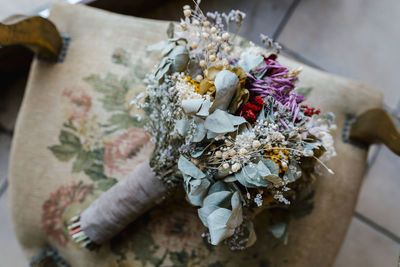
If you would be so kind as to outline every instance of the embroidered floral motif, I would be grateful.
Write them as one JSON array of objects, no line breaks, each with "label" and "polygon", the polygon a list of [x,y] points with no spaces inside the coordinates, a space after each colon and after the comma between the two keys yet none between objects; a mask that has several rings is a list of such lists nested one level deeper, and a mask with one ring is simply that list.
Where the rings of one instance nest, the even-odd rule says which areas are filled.
[{"label": "embroidered floral motif", "polygon": [[68,118],[73,121],[83,119],[81,118],[86,118],[91,108],[92,104],[92,100],[90,96],[84,92],[84,89],[77,87],[72,88],[68,88],[64,89],[62,93],[63,99],[66,103],[65,108],[65,112]]},{"label": "embroidered floral motif", "polygon": [[[153,145],[149,143],[151,136],[145,130],[132,128],[126,132],[119,136],[113,141],[107,144],[105,151],[104,157],[105,169],[105,174],[111,177],[116,175],[123,176],[128,175],[135,167],[138,163],[144,160],[146,156],[150,155],[153,149]],[[146,150],[146,153],[141,150]],[[144,153],[145,157],[142,155],[140,155]]]},{"label": "embroidered floral motif", "polygon": [[52,193],[49,198],[43,203],[42,208],[42,225],[47,235],[51,237],[62,247],[66,247],[68,240],[67,235],[62,224],[62,215],[66,208],[71,204],[76,202],[80,202],[84,201],[88,194],[92,193],[94,186],[92,185],[86,185],[82,182],[78,182],[80,183],[75,183],[69,186],[62,186],[58,188],[56,192]]}]

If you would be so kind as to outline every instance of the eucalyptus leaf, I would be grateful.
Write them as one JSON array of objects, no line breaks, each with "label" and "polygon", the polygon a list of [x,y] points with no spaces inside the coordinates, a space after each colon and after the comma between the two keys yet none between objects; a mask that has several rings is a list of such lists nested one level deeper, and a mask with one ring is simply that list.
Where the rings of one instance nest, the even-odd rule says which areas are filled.
[{"label": "eucalyptus leaf", "polygon": [[219,135],[218,133],[213,132],[209,130],[207,132],[207,138],[209,139],[213,139]]},{"label": "eucalyptus leaf", "polygon": [[239,83],[239,80],[236,74],[228,70],[222,70],[217,74],[215,79],[214,84],[216,88],[215,99],[211,108],[211,111],[218,109],[226,110],[229,106],[236,91],[236,89]]},{"label": "eucalyptus leaf", "polygon": [[227,222],[227,226],[234,229],[240,225],[242,224],[243,220],[242,207],[240,199],[239,194],[238,192],[235,192],[232,196],[231,200],[232,212],[230,217],[228,221]]},{"label": "eucalyptus leaf", "polygon": [[286,171],[284,176],[291,182],[294,182],[301,177],[302,174],[300,166],[294,161],[295,162],[291,161]]},{"label": "eucalyptus leaf", "polygon": [[174,37],[174,25],[171,21],[168,26],[167,33],[168,38],[170,38],[170,39]]},{"label": "eucalyptus leaf", "polygon": [[186,134],[189,130],[190,128],[190,124],[189,120],[185,119],[180,119],[182,120],[178,120],[175,125],[175,130],[182,136],[186,136]]},{"label": "eucalyptus leaf", "polygon": [[232,176],[229,176],[223,179],[224,182],[229,183],[237,181],[237,178],[236,177],[231,175]]},{"label": "eucalyptus leaf", "polygon": [[265,114],[265,107],[264,105],[260,112],[257,118],[257,121],[264,121],[266,119]]},{"label": "eucalyptus leaf", "polygon": [[229,209],[222,208],[218,208],[207,217],[207,223],[209,227],[209,229],[211,240],[211,244],[216,245],[218,245],[220,242],[234,234],[235,229],[233,228],[228,227],[226,224],[230,217],[232,213]]},{"label": "eucalyptus leaf", "polygon": [[249,234],[248,240],[246,244],[246,247],[250,247],[251,246],[255,243],[257,239],[256,234],[255,232],[253,223],[250,221],[249,220],[246,224]]},{"label": "eucalyptus leaf", "polygon": [[172,63],[172,72],[181,72],[185,70],[189,62],[189,53],[185,46],[179,45],[174,48],[173,49],[168,56],[170,58],[173,60]]},{"label": "eucalyptus leaf", "polygon": [[254,167],[254,168],[247,165],[242,169],[242,170],[244,177],[248,183],[252,184],[258,187],[265,187],[269,185],[270,183],[269,181],[265,179],[267,177],[263,177],[260,173],[258,169],[258,167]]},{"label": "eucalyptus leaf", "polygon": [[256,186],[255,185],[248,182],[247,181],[246,177],[247,175],[243,172],[243,168],[242,171],[235,173],[235,177],[239,183],[240,183],[244,186],[250,188],[256,188]]},{"label": "eucalyptus leaf", "polygon": [[214,206],[205,206],[199,209],[198,208],[198,213],[199,217],[201,220],[204,226],[208,227],[207,219],[209,215],[217,209],[220,207]]},{"label": "eucalyptus leaf", "polygon": [[270,170],[271,174],[278,175],[279,175],[279,166],[273,161],[269,159],[261,158],[261,160],[266,167]]},{"label": "eucalyptus leaf", "polygon": [[185,99],[187,100],[183,100],[181,105],[183,109],[186,114],[192,114],[197,113],[200,109],[202,105],[204,100],[202,99]]},{"label": "eucalyptus leaf", "polygon": [[204,152],[206,148],[201,147],[197,147],[192,151],[191,156],[191,157],[196,158],[200,157]]},{"label": "eucalyptus leaf", "polygon": [[230,170],[228,169],[224,169],[220,170],[218,169],[217,173],[213,176],[217,179],[221,179],[229,175],[230,174]]},{"label": "eucalyptus leaf", "polygon": [[226,133],[235,131],[235,128],[227,112],[225,112],[219,109],[216,109],[212,114],[207,117],[204,124],[206,129],[212,132],[217,133]]},{"label": "eucalyptus leaf", "polygon": [[181,155],[178,161],[178,168],[182,173],[194,178],[199,179],[205,178],[206,176],[204,173],[191,162],[183,156]]},{"label": "eucalyptus leaf", "polygon": [[240,116],[236,116],[229,114],[228,113],[229,118],[230,118],[233,125],[236,126],[247,122],[245,118]]},{"label": "eucalyptus leaf", "polygon": [[269,181],[274,184],[281,186],[283,185],[283,181],[282,180],[279,176],[274,175],[270,175],[263,178]]},{"label": "eucalyptus leaf", "polygon": [[281,239],[285,236],[286,228],[286,224],[284,223],[277,223],[279,224],[272,225],[268,228],[275,238],[280,239]]},{"label": "eucalyptus leaf", "polygon": [[229,186],[225,183],[221,181],[218,181],[214,183],[210,188],[208,194],[211,194],[216,192],[225,191],[230,191],[230,190]]},{"label": "eucalyptus leaf", "polygon": [[168,42],[163,49],[161,53],[162,53],[163,56],[167,56],[175,47],[176,45],[174,43]]},{"label": "eucalyptus leaf", "polygon": [[204,120],[203,120],[199,118],[195,117],[194,122],[195,120],[196,128],[194,134],[194,136],[192,140],[192,142],[201,142],[204,138],[206,135],[207,131],[204,125]]},{"label": "eucalyptus leaf", "polygon": [[261,162],[268,168],[271,173],[271,174],[264,176],[263,178],[270,182],[275,184],[281,186],[283,185],[283,181],[279,176],[279,167],[276,163],[269,159],[262,158],[260,161]]},{"label": "eucalyptus leaf", "polygon": [[249,72],[253,69],[257,67],[259,65],[264,61],[263,57],[258,55],[254,55],[248,54],[250,55],[245,55],[241,61],[240,59],[239,65],[241,68],[247,72]]},{"label": "eucalyptus leaf", "polygon": [[264,177],[272,174],[268,167],[260,160],[257,165],[257,170],[262,177]]},{"label": "eucalyptus leaf", "polygon": [[[210,206],[217,206],[229,208],[230,203],[231,195],[232,197],[232,192],[226,191],[220,191],[208,195],[205,197],[202,205],[203,207]],[[226,204],[228,200],[228,207]]]},{"label": "eucalyptus leaf", "polygon": [[163,77],[167,74],[168,74],[171,69],[172,65],[172,63],[171,59],[165,57],[158,68],[157,72],[155,74],[155,79],[159,81],[160,83],[163,79]]},{"label": "eucalyptus leaf", "polygon": [[211,106],[211,101],[209,99],[205,99],[202,103],[200,110],[198,111],[196,115],[205,117],[209,115],[209,110]]},{"label": "eucalyptus leaf", "polygon": [[189,202],[193,205],[197,206],[201,206],[206,195],[209,187],[211,183],[208,179],[198,179],[190,178],[186,184],[186,191]]}]

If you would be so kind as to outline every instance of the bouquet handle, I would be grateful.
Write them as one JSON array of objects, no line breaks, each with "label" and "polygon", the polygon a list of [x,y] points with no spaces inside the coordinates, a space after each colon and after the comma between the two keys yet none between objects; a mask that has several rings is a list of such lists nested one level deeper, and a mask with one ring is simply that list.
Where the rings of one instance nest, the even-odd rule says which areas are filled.
[{"label": "bouquet handle", "polygon": [[149,160],[137,165],[134,171],[103,194],[96,200],[79,216],[72,219],[72,223],[69,227],[72,238],[83,247],[89,247],[92,243],[99,245],[110,239],[123,230],[129,224],[135,220],[141,215],[161,201],[162,201],[166,193],[167,189],[161,180],[156,177],[149,164]]}]

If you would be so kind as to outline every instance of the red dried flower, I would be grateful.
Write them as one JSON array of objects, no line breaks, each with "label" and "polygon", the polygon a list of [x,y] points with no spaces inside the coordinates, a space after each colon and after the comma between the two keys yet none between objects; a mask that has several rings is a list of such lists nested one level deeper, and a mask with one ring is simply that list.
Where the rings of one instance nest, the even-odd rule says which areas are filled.
[{"label": "red dried flower", "polygon": [[243,116],[249,123],[253,124],[256,120],[257,117],[256,116],[252,110],[246,110],[248,111],[244,112]]},{"label": "red dried flower", "polygon": [[260,110],[263,106],[264,104],[264,100],[260,97],[258,96],[254,98],[253,103],[256,105],[260,107]]},{"label": "red dried flower", "polygon": [[310,107],[307,105],[301,105],[301,108],[305,109],[303,111],[304,115],[311,117],[314,115],[319,115],[320,113],[320,109],[315,109],[314,107]]}]

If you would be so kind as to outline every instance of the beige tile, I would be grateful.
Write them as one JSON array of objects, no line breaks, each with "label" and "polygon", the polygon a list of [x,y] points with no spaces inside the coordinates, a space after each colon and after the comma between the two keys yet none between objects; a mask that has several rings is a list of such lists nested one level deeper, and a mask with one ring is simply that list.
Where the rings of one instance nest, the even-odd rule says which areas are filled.
[{"label": "beige tile", "polygon": [[361,221],[355,218],[353,218],[344,243],[333,267],[392,267],[396,266],[400,249],[400,245],[383,235]]},{"label": "beige tile", "polygon": [[[242,36],[254,42],[259,42],[259,34],[262,33],[270,35],[274,33],[285,14],[294,0],[254,0],[250,1],[232,0],[225,0],[211,1],[203,0],[200,6],[204,13],[211,11],[215,11],[228,13],[231,9],[238,9],[246,13],[246,18],[242,27],[239,33]],[[184,4],[191,4],[191,1],[185,0],[177,0],[173,1],[166,1],[158,7],[140,15],[143,17],[168,20],[176,20],[180,19],[182,15],[181,11]]]},{"label": "beige tile", "polygon": [[374,163],[369,169],[364,181],[359,198],[356,210],[363,215],[383,227],[387,229],[398,236],[400,236],[400,192],[400,158],[393,153],[386,147],[382,146]]},{"label": "beige tile", "polygon": [[8,210],[7,196],[6,194],[0,197],[0,250],[0,267],[25,267],[29,265],[22,252],[22,251],[17,242],[14,234],[10,218],[10,214]]},{"label": "beige tile", "polygon": [[400,54],[398,50],[400,46],[400,1],[396,0],[349,0],[302,0],[293,14],[278,40],[288,47],[327,70],[354,79],[363,81],[382,88],[385,94],[385,101],[390,107],[395,107],[400,97],[400,90],[398,84],[398,62],[400,62]]}]

